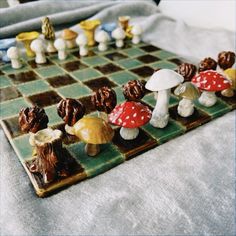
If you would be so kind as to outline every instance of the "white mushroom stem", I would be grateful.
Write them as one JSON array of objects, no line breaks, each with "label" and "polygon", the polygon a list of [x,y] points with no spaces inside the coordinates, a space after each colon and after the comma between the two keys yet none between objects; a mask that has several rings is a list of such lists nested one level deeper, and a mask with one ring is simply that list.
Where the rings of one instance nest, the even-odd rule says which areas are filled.
[{"label": "white mushroom stem", "polygon": [[141,40],[141,39],[140,35],[133,35],[132,42],[134,44],[139,44]]},{"label": "white mushroom stem", "polygon": [[21,68],[22,66],[21,60],[19,58],[17,59],[11,59],[11,64],[12,68],[17,69]]},{"label": "white mushroom stem", "polygon": [[70,39],[72,40],[66,40],[66,44],[67,48],[71,49],[76,47],[76,43],[75,39]]},{"label": "white mushroom stem", "polygon": [[157,100],[155,107],[153,111],[151,121],[150,119],[150,124],[155,127],[159,128],[163,128],[168,124],[169,116],[168,110],[170,95],[170,89],[165,89],[167,90],[160,90],[158,93],[154,92],[155,97]]},{"label": "white mushroom stem", "polygon": [[11,60],[11,65],[13,69],[18,69],[22,67],[22,64],[20,58],[20,53],[18,49],[16,48],[18,47],[10,47],[7,51],[7,55],[10,60]]},{"label": "white mushroom stem", "polygon": [[56,52],[57,51],[55,47],[54,46],[54,42],[52,40],[48,40],[47,42],[47,46],[46,51],[50,53]]},{"label": "white mushroom stem", "polygon": [[200,104],[206,107],[210,107],[214,105],[215,105],[216,101],[217,103],[217,98],[215,94],[215,92],[203,91],[203,93],[201,95],[198,100]]},{"label": "white mushroom stem", "polygon": [[65,60],[67,58],[67,54],[65,49],[60,49],[62,50],[58,50],[58,59],[61,60]]},{"label": "white mushroom stem", "polygon": [[120,48],[124,46],[124,43],[123,39],[116,39],[116,45],[119,49]]},{"label": "white mushroom stem", "polygon": [[185,98],[183,98],[179,103],[177,110],[178,110],[178,114],[183,117],[187,117],[191,116],[194,112],[194,105],[192,100]]},{"label": "white mushroom stem", "polygon": [[96,156],[100,151],[100,146],[97,144],[91,144],[89,143],[85,145],[85,153],[86,151],[87,155],[92,156]]},{"label": "white mushroom stem", "polygon": [[82,45],[81,47],[80,45],[79,53],[80,51],[80,56],[86,56],[88,53],[88,49],[86,45]]},{"label": "white mushroom stem", "polygon": [[106,42],[101,42],[100,44],[99,42],[98,49],[100,51],[106,51],[108,47]]},{"label": "white mushroom stem", "polygon": [[38,64],[42,64],[46,63],[46,57],[44,52],[42,51],[40,52],[35,52],[36,54],[35,62]]},{"label": "white mushroom stem", "polygon": [[123,139],[126,140],[131,140],[135,139],[138,135],[139,133],[139,129],[137,128],[126,128],[122,127],[120,130],[120,134]]}]

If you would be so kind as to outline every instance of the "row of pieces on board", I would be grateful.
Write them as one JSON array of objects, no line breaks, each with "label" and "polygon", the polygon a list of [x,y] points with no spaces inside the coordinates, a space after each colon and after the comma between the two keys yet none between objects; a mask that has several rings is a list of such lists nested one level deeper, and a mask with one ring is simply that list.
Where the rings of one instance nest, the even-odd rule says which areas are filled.
[{"label": "row of pieces on board", "polygon": [[[125,38],[132,38],[132,44],[137,44],[141,41],[142,27],[138,24],[131,26],[130,27],[129,22],[130,16],[120,16],[118,24],[114,23],[109,23],[103,24],[101,28],[95,32],[96,28],[101,24],[100,20],[88,20],[80,22],[79,26],[84,30],[84,33],[79,34],[71,29],[64,29],[61,34],[59,38],[56,39],[54,30],[52,25],[48,17],[45,17],[42,21],[42,33],[45,39],[43,40],[39,38],[40,34],[35,31],[29,32],[25,32],[21,33],[16,36],[16,40],[23,43],[26,50],[27,56],[31,57],[35,57],[35,61],[39,64],[43,64],[47,62],[45,54],[47,52],[51,53],[58,52],[58,56],[59,60],[65,60],[67,57],[67,49],[71,49],[79,46],[80,56],[86,56],[88,53],[88,46],[94,46],[97,41],[98,45],[98,51],[106,51],[108,48],[108,44],[110,40],[115,39],[117,48],[121,48],[124,46],[124,42]],[[22,67],[22,64],[20,59],[21,55],[17,47],[15,45],[8,48],[6,55],[11,62],[14,69],[18,69]],[[11,45],[13,43],[10,41]]]}]

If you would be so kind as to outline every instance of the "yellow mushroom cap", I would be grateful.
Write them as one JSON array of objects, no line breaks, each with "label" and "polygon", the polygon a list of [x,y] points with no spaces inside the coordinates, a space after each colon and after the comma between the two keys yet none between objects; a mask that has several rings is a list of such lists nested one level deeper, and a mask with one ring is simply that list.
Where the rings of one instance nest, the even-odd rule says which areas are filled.
[{"label": "yellow mushroom cap", "polygon": [[236,90],[236,69],[232,68],[228,68],[230,69],[226,69],[224,72],[225,76],[226,74],[227,79],[229,79],[231,81],[232,85],[231,84],[232,89]]},{"label": "yellow mushroom cap", "polygon": [[97,26],[101,24],[101,21],[99,20],[93,19],[95,20],[89,20],[81,21],[79,24],[80,27],[85,30],[92,30],[96,28]]},{"label": "yellow mushroom cap", "polygon": [[186,82],[182,84],[181,84],[175,89],[174,94],[180,97],[192,100],[195,99],[197,99],[200,95],[199,90],[190,82]]},{"label": "yellow mushroom cap", "polygon": [[25,41],[29,40],[30,41],[35,39],[39,37],[40,34],[36,31],[33,31],[29,32],[23,32],[17,35],[16,38],[17,41]]},{"label": "yellow mushroom cap", "polygon": [[75,39],[78,35],[77,33],[72,30],[68,29],[64,29],[62,32],[61,37],[65,40],[71,40]]},{"label": "yellow mushroom cap", "polygon": [[94,117],[86,116],[81,119],[73,126],[74,132],[75,135],[81,140],[86,143],[95,144],[103,144],[107,143],[111,141],[114,135],[114,131],[109,124],[102,119],[97,117]]}]

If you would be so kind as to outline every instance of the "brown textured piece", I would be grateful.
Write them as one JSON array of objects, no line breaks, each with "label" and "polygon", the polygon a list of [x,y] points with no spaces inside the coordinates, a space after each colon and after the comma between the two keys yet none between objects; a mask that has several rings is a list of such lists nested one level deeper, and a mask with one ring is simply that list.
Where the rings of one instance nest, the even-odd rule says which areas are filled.
[{"label": "brown textured piece", "polygon": [[72,126],[80,119],[84,116],[85,112],[85,108],[83,104],[79,101],[75,99],[68,98],[66,99],[62,99],[57,106],[57,110],[58,114],[63,120],[67,125]]},{"label": "brown textured piece", "polygon": [[112,88],[112,87],[116,87],[117,85],[113,82],[108,79],[109,78],[104,77],[100,77],[100,78],[95,79],[84,82],[84,84],[88,86],[91,90],[95,91],[99,88],[104,87],[104,86]]},{"label": "brown textured piece", "polygon": [[178,66],[177,71],[179,74],[183,76],[185,81],[191,81],[191,80],[196,73],[197,71],[197,67],[195,65],[188,63],[182,63],[182,64]]},{"label": "brown textured piece", "polygon": [[36,106],[29,108],[29,107],[21,109],[19,115],[19,125],[20,127],[23,132],[30,132],[35,133],[42,129],[47,128],[47,125],[49,121],[44,109],[43,109]]},{"label": "brown textured piece", "polygon": [[217,64],[217,62],[213,59],[211,57],[207,57],[209,58],[206,58],[201,61],[200,60],[199,67],[198,71],[200,72],[208,70],[216,70]]},{"label": "brown textured piece", "polygon": [[98,111],[104,112],[108,114],[113,110],[117,103],[117,101],[116,94],[114,90],[108,87],[104,87],[100,88],[92,94],[91,100],[93,104]]},{"label": "brown textured piece", "polygon": [[18,84],[31,81],[39,79],[39,77],[32,71],[26,71],[28,72],[23,72],[16,74],[12,74],[8,75],[10,79],[11,79],[14,84]]},{"label": "brown textured piece", "polygon": [[61,75],[49,78],[47,78],[47,82],[52,86],[55,88],[56,88],[67,85],[72,84],[78,82],[69,75],[67,74],[64,75]]},{"label": "brown textured piece", "polygon": [[223,51],[218,54],[218,65],[224,70],[225,70],[232,67],[235,62],[235,56],[236,56],[234,52],[228,51]]},{"label": "brown textured piece", "polygon": [[138,80],[131,80],[124,85],[123,86],[123,93],[125,98],[129,101],[139,101],[143,98],[145,94],[145,90],[144,83]]}]

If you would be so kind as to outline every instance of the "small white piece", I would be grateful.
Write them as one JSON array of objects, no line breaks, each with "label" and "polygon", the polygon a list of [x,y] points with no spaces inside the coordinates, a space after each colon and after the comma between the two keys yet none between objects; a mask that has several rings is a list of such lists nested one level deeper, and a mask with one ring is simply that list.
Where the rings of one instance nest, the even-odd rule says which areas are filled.
[{"label": "small white piece", "polygon": [[124,46],[124,40],[126,36],[125,31],[120,27],[118,28],[117,28],[113,31],[112,32],[112,36],[116,41],[116,45],[119,49],[120,48]]},{"label": "small white piece", "polygon": [[30,46],[31,50],[36,54],[35,61],[38,64],[42,64],[46,63],[45,48],[43,41],[40,39],[37,39],[33,40]]},{"label": "small white piece", "polygon": [[215,105],[216,101],[217,103],[217,98],[215,94],[215,92],[203,91],[201,95],[198,100],[199,100],[199,103],[204,106],[206,107],[210,107],[214,105]]},{"label": "small white piece", "polygon": [[54,41],[50,40],[47,40],[47,46],[46,50],[47,52],[52,53],[57,52],[56,48],[54,46]]},{"label": "small white piece", "polygon": [[18,49],[16,48],[18,47],[10,47],[7,51],[7,55],[8,57],[11,61],[12,68],[17,69],[21,68],[22,66],[22,64],[20,58],[20,53]]},{"label": "small white piece", "polygon": [[99,51],[106,51],[108,47],[108,45],[107,44],[110,38],[107,32],[106,32],[102,30],[100,31],[99,32],[95,34],[95,41],[99,43],[98,48]]},{"label": "small white piece", "polygon": [[134,25],[132,28],[131,32],[133,36],[132,41],[133,44],[139,44],[141,40],[141,35],[143,31],[142,30],[141,26],[137,24],[138,25]]},{"label": "small white piece", "polygon": [[54,45],[58,52],[58,59],[61,60],[65,60],[67,57],[66,47],[66,43],[65,40],[61,39],[63,38],[59,38],[55,40]]},{"label": "small white piece", "polygon": [[88,50],[87,46],[88,42],[87,37],[83,34],[78,34],[80,35],[76,38],[76,42],[79,47],[80,56],[86,56],[88,54]]}]

